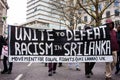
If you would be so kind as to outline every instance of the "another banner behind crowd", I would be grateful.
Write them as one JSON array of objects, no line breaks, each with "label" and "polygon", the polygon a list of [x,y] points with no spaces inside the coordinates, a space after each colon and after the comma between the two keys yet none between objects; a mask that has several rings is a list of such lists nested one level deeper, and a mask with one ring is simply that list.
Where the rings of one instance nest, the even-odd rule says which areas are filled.
[{"label": "another banner behind crowd", "polygon": [[36,62],[108,62],[112,61],[111,48],[109,31],[106,26],[101,26],[90,29],[85,31],[86,30],[45,30],[29,28],[23,27],[9,26],[9,61],[14,62],[31,62],[29,61]]}]

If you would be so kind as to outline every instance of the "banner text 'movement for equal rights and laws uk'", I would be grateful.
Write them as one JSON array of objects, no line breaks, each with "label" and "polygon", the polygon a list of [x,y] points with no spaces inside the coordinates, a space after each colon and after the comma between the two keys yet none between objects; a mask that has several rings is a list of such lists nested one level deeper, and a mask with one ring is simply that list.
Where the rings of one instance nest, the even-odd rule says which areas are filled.
[{"label": "banner text 'movement for equal rights and laws uk'", "polygon": [[86,30],[45,30],[29,28],[23,27],[9,26],[9,61],[14,62],[54,62],[108,62],[112,61],[111,48],[110,42],[110,38],[109,31],[106,26],[101,26],[90,29],[85,31]]}]

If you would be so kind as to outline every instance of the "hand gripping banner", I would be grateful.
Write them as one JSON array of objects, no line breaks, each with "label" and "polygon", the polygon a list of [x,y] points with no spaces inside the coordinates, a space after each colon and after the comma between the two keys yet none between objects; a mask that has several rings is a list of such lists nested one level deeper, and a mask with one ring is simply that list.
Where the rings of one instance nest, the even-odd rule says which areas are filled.
[{"label": "hand gripping banner", "polygon": [[22,27],[13,26],[9,26],[9,61],[12,62],[108,62],[112,61],[111,48],[109,31],[106,26],[101,26],[97,27],[87,30],[53,30],[37,29]]}]

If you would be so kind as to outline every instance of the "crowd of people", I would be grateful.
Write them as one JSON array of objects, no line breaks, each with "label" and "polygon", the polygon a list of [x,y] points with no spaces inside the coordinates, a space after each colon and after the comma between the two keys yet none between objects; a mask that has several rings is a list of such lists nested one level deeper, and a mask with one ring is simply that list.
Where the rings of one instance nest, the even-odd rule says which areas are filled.
[{"label": "crowd of people", "polygon": [[[105,26],[106,24],[110,32],[110,36],[111,48],[113,59],[113,61],[111,62],[106,62],[105,71],[105,80],[112,80],[112,73],[115,66],[116,68],[115,74],[118,74],[120,70],[120,65],[119,67],[120,63],[120,25],[118,26],[116,26],[116,30],[115,31],[114,23],[111,19],[107,19],[109,20],[106,20],[106,22]],[[86,78],[90,78],[93,73],[92,69],[94,68],[95,62],[85,62],[85,74]],[[49,72],[48,76],[52,76],[52,72],[54,75],[56,72],[56,67],[57,63],[51,63],[49,67],[47,68],[49,68],[48,72]],[[76,64],[77,64],[79,63],[71,64],[73,63],[68,63],[68,67],[71,68],[72,65],[76,66]],[[91,27],[86,25],[85,28],[85,30],[91,29]],[[77,71],[77,69],[80,70],[79,65],[77,65],[76,69]],[[53,71],[51,70],[53,67]]]},{"label": "crowd of people", "polygon": [[[115,74],[118,74],[120,70],[120,65],[119,67],[120,63],[120,25],[116,27],[117,31],[114,30],[114,23],[111,19],[107,19],[109,20],[106,20],[106,24],[109,29],[110,33],[111,48],[113,59],[113,61],[111,62],[106,62],[105,73],[105,79],[108,80],[112,80],[112,73],[115,66],[116,68]],[[2,69],[1,74],[11,74],[12,70],[13,63],[12,62],[8,62],[8,38],[4,38],[1,34],[0,39],[0,60],[3,59],[2,61],[3,63],[3,71]],[[94,68],[95,62],[85,62],[85,74],[86,78],[90,78],[93,73],[92,69]],[[48,66],[48,76],[51,76],[56,73],[57,65],[57,63],[45,63],[45,66]],[[68,63],[68,67],[71,68],[72,68],[73,64],[76,68],[76,70],[80,71],[80,67],[79,63],[75,63],[75,64],[72,63]],[[92,29],[88,26],[85,26],[85,30]],[[58,63],[59,65],[60,68],[62,65],[62,63]]]}]

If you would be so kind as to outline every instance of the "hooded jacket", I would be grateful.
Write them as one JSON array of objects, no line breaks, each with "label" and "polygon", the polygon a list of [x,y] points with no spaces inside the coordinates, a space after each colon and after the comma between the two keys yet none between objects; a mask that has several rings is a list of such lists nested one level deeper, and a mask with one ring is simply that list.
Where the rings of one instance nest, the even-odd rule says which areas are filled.
[{"label": "hooded jacket", "polygon": [[108,28],[109,26],[110,31],[110,35],[111,47],[112,51],[118,51],[119,48],[117,40],[117,34],[115,30],[114,29],[114,22],[111,20],[106,20],[107,26]]}]

